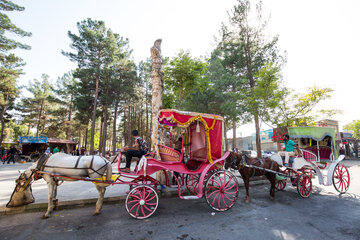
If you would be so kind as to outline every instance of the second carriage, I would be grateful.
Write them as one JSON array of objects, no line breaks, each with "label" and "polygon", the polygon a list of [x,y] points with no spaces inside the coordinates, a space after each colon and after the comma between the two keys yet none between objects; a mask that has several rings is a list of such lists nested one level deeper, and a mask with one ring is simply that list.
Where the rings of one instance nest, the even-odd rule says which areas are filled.
[{"label": "second carriage", "polygon": [[[310,196],[312,188],[312,182],[313,174],[317,176],[320,185],[331,186],[332,184],[339,193],[344,193],[349,189],[350,181],[350,175],[346,166],[341,163],[345,156],[343,155],[338,156],[335,146],[335,129],[327,127],[291,127],[287,129],[289,137],[298,142],[299,150],[298,154],[290,160],[290,165],[281,171],[283,175],[288,177],[293,185],[297,186],[298,193],[305,198]],[[286,187],[287,180],[279,180],[276,185],[276,190],[282,190]],[[271,156],[272,159],[282,162],[281,157],[277,154]]]}]

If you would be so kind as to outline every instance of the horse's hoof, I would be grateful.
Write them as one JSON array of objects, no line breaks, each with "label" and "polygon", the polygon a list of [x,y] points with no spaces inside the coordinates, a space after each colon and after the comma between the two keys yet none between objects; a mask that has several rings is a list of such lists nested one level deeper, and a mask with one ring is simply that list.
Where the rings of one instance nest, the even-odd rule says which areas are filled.
[{"label": "horse's hoof", "polygon": [[96,212],[92,215],[95,216],[96,216],[100,214],[100,212]]},{"label": "horse's hoof", "polygon": [[43,214],[42,219],[46,219],[50,217],[45,215],[44,215]]},{"label": "horse's hoof", "polygon": [[274,197],[270,197],[270,200],[274,200],[276,198]]},{"label": "horse's hoof", "polygon": [[245,199],[245,203],[248,203],[246,204],[250,203],[250,200],[249,199]]}]

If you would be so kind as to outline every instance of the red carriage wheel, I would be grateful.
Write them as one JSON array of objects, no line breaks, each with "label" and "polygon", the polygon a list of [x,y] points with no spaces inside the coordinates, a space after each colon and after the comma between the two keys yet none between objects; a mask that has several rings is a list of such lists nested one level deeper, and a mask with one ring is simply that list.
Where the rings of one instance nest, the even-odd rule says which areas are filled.
[{"label": "red carriage wheel", "polygon": [[156,210],[158,206],[158,196],[156,192],[152,187],[144,185],[140,185],[133,188],[127,195],[125,204],[127,212],[128,212],[131,217],[138,219],[145,219],[151,216]]},{"label": "red carriage wheel", "polygon": [[275,189],[278,191],[280,191],[284,190],[284,189],[286,185],[286,180],[280,180],[282,181],[277,181],[275,185]]},{"label": "red carriage wheel", "polygon": [[219,170],[210,175],[206,182],[205,189],[205,197],[208,205],[213,209],[217,211],[225,211],[231,208],[235,203],[238,196],[239,190],[237,179],[234,174],[229,171],[225,170]]},{"label": "red carriage wheel", "polygon": [[297,180],[297,190],[301,197],[306,198],[310,196],[312,188],[312,182],[310,176],[306,174],[301,174]]},{"label": "red carriage wheel", "polygon": [[186,189],[193,195],[197,195],[198,193],[198,187],[200,176],[201,175],[189,175],[189,173],[186,177],[185,181],[186,183]]},{"label": "red carriage wheel", "polygon": [[332,178],[333,184],[335,188],[338,192],[342,194],[346,192],[348,190],[350,183],[350,177],[348,169],[343,165],[339,163],[335,167]]}]

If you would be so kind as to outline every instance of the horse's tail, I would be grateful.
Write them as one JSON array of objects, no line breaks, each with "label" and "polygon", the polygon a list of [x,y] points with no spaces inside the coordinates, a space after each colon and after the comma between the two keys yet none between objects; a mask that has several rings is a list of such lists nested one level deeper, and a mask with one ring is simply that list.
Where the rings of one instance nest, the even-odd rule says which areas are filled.
[{"label": "horse's tail", "polygon": [[112,167],[110,163],[111,162],[107,162],[106,167],[106,180],[109,181],[112,179]]}]

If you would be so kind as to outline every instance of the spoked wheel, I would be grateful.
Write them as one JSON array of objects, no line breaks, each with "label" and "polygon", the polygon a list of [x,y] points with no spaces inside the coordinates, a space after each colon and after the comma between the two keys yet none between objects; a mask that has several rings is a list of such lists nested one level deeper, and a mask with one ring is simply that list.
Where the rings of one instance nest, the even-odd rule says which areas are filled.
[{"label": "spoked wheel", "polygon": [[286,185],[286,180],[280,180],[282,181],[277,181],[275,185],[275,189],[278,191],[280,191],[284,190],[284,189]]},{"label": "spoked wheel", "polygon": [[205,189],[205,197],[208,205],[213,209],[217,211],[225,211],[231,208],[235,203],[238,196],[239,190],[238,183],[236,178],[234,174],[229,171],[225,170],[220,170],[215,172],[210,176],[206,182]]},{"label": "spoked wheel", "polygon": [[158,206],[158,196],[154,188],[144,185],[139,185],[141,186],[137,186],[130,191],[127,195],[125,204],[127,212],[128,212],[131,217],[138,219],[145,219],[151,216],[156,210]]},{"label": "spoked wheel", "polygon": [[312,182],[310,176],[306,174],[301,174],[297,181],[297,190],[300,196],[304,198],[308,198],[310,196],[312,188]]},{"label": "spoked wheel", "polygon": [[333,184],[336,190],[340,193],[344,193],[348,190],[350,183],[350,177],[348,169],[343,165],[339,163],[338,163],[335,168],[334,171],[332,178]]},{"label": "spoked wheel", "polygon": [[198,187],[200,176],[201,175],[189,175],[189,173],[186,177],[185,181],[186,183],[186,189],[193,195],[197,195],[198,193]]}]

